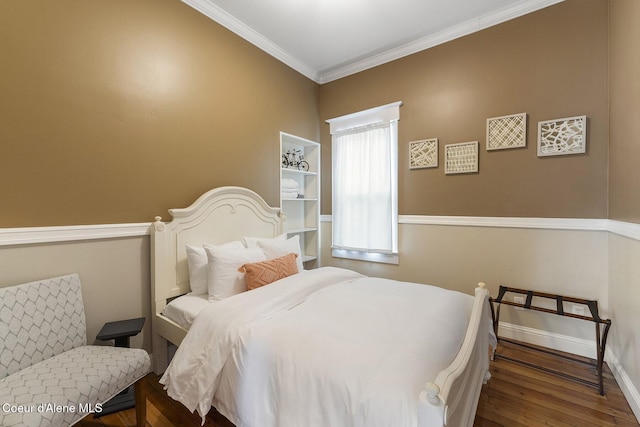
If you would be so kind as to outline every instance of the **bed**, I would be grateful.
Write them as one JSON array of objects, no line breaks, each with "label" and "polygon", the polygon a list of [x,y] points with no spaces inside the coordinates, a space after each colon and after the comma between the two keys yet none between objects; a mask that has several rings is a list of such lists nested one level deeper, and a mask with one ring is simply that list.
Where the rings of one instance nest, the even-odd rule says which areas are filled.
[{"label": "bed", "polygon": [[[241,187],[222,187],[208,191],[187,208],[170,210],[172,221],[164,222],[157,216],[151,228],[151,246],[154,369],[170,396],[204,417],[212,406],[238,426],[309,426],[343,425],[364,426],[472,426],[482,384],[489,379],[489,357],[495,345],[487,289],[480,283],[473,296],[425,285],[363,276],[353,271],[331,267],[291,272],[266,285],[212,300],[191,290],[197,288],[194,273],[187,261],[195,247],[206,246],[210,267],[213,254],[227,253],[216,248],[254,240],[264,249],[277,240],[277,248],[295,239],[283,233],[285,217],[277,208],[270,207],[257,193]],[[245,263],[247,280],[252,267],[286,261],[291,269],[298,256],[277,254]],[[170,362],[170,343],[179,346]]]}]

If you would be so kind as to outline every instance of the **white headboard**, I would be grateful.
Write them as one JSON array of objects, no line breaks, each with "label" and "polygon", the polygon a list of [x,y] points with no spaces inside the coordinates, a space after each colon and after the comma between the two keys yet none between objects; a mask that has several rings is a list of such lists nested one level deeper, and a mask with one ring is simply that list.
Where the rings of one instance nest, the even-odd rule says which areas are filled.
[{"label": "white headboard", "polygon": [[163,309],[167,299],[190,291],[188,270],[185,245],[220,244],[241,239],[246,236],[267,237],[275,237],[283,232],[283,220],[280,214],[280,209],[271,207],[256,193],[246,188],[229,186],[212,189],[201,196],[188,208],[168,210],[173,218],[171,222],[165,224],[160,217],[156,217],[151,229],[151,266],[152,298],[157,310]]}]

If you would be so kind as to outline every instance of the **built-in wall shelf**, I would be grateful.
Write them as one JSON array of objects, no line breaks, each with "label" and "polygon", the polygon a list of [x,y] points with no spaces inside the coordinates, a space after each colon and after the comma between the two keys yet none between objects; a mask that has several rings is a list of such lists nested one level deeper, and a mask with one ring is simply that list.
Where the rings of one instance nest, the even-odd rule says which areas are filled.
[{"label": "built-in wall shelf", "polygon": [[284,227],[288,237],[299,235],[305,269],[317,267],[319,253],[320,195],[320,144],[297,136],[281,132],[280,137],[280,207],[285,217]]},{"label": "built-in wall shelf", "polygon": [[307,263],[318,260],[316,256],[304,255],[303,256],[303,264],[306,263]]},{"label": "built-in wall shelf", "polygon": [[288,168],[282,168],[282,173],[286,175],[286,174],[301,175],[317,175],[318,173],[319,172],[299,170]]},{"label": "built-in wall shelf", "polygon": [[317,232],[318,230],[318,228],[314,228],[308,228],[292,229],[288,229],[287,232],[289,234],[297,234],[309,232]]}]

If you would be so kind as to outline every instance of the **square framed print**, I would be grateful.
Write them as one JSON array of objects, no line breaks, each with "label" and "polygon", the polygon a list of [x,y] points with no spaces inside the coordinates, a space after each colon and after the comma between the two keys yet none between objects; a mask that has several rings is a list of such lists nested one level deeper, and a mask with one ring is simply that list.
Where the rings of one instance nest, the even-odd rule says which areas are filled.
[{"label": "square framed print", "polygon": [[526,147],[526,137],[527,113],[520,113],[511,115],[491,118],[487,119],[486,141],[486,148],[488,151],[514,148]]},{"label": "square framed print", "polygon": [[409,142],[409,169],[433,168],[438,166],[438,139],[434,138]]}]

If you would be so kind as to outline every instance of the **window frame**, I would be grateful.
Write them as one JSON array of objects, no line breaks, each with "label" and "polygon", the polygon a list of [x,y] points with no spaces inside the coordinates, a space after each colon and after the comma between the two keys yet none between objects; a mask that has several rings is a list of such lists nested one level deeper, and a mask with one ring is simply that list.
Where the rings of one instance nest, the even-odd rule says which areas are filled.
[{"label": "window frame", "polygon": [[[391,231],[392,235],[392,251],[385,253],[369,251],[351,250],[332,247],[332,257],[382,263],[399,264],[398,249],[398,177],[399,173],[398,162],[398,131],[399,111],[402,101],[392,103],[331,119],[325,121],[330,124],[330,132],[332,136],[332,200],[335,200],[334,193],[335,161],[334,134],[339,132],[372,124],[382,122],[390,123],[392,167],[391,176],[391,193],[392,215]],[[332,233],[332,245],[333,243],[333,231]]]}]

